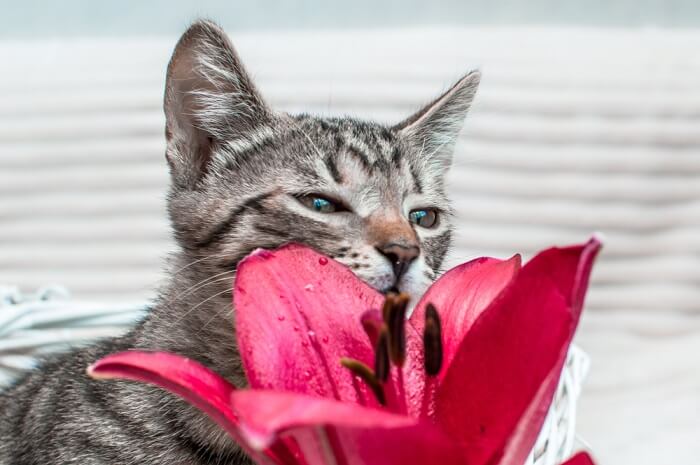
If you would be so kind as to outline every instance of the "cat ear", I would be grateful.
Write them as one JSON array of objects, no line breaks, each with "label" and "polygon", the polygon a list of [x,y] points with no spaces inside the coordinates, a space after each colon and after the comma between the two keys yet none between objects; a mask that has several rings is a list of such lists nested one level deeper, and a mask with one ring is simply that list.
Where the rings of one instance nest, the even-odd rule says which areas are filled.
[{"label": "cat ear", "polygon": [[448,90],[439,97],[402,122],[395,126],[403,136],[409,139],[420,150],[425,162],[433,166],[437,165],[444,172],[451,165],[453,149],[467,113],[475,96],[480,80],[480,71],[472,71],[459,80]]},{"label": "cat ear", "polygon": [[254,86],[226,34],[216,25],[207,21],[197,21],[183,34],[176,46],[168,66],[164,102],[166,121],[167,157],[175,183],[192,188],[206,171],[213,152],[218,144],[240,138],[264,125],[270,117],[271,112]]}]

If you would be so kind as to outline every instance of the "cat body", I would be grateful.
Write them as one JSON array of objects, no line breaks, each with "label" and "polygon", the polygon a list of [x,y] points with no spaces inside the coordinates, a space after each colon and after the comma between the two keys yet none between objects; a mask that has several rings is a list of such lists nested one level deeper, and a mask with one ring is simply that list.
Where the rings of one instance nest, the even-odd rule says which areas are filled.
[{"label": "cat body", "polygon": [[256,248],[275,248],[290,241],[306,244],[349,266],[358,276],[380,291],[398,289],[417,298],[437,276],[450,243],[450,210],[444,182],[455,141],[480,80],[477,72],[469,73],[438,98],[401,123],[391,127],[349,118],[327,118],[279,113],[269,108],[255,87],[225,34],[211,22],[195,22],[178,42],[168,68],[165,97],[167,160],[171,175],[168,210],[178,249],[169,264],[169,277],[147,316],[126,335],[49,358],[0,395],[0,465],[130,464],[177,465],[250,463],[237,447],[213,422],[171,394],[153,387],[127,382],[98,382],[85,376],[85,367],[106,354],[134,348],[169,351],[191,357],[218,372],[240,387],[246,384],[235,342],[231,287],[238,262]]}]

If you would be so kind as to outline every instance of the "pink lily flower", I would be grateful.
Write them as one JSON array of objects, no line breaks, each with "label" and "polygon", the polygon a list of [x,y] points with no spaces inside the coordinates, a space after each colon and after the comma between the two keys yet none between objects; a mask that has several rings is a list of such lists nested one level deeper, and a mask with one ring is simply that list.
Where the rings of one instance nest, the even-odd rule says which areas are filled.
[{"label": "pink lily flower", "polygon": [[[365,284],[344,266],[306,247],[291,244],[275,251],[256,251],[239,265],[234,292],[236,326],[239,348],[251,389],[236,390],[230,383],[196,362],[168,353],[130,351],[105,357],[88,369],[95,378],[121,378],[154,383],[184,398],[214,419],[260,464],[352,465],[373,464],[522,465],[534,444],[552,400],[567,353],[579,319],[592,265],[601,245],[595,237],[583,245],[544,250],[522,267],[519,255],[507,260],[480,258],[451,269],[430,287],[405,322],[406,296],[384,296]],[[592,465],[590,457],[578,453],[566,465]]]}]

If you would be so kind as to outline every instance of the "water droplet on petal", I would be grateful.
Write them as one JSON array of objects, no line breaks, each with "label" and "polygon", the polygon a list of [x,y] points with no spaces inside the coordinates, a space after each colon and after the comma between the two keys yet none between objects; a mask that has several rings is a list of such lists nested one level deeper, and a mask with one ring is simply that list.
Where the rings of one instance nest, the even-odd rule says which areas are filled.
[{"label": "water droplet on petal", "polygon": [[299,326],[295,325],[294,324],[293,329],[295,332],[300,330]]},{"label": "water droplet on petal", "polygon": [[308,342],[304,340],[303,342],[302,340],[302,346],[304,347],[308,347],[309,343]]},{"label": "water droplet on petal", "polygon": [[305,370],[304,375],[307,379],[310,379],[312,376],[311,372],[307,371],[306,372]]},{"label": "water droplet on petal", "polygon": [[320,257],[319,260],[319,264],[322,265],[322,266],[327,264],[328,263],[328,259],[325,257]]},{"label": "water droplet on petal", "polygon": [[315,337],[315,332],[313,330],[309,330],[308,333],[309,338],[312,339]]},{"label": "water droplet on petal", "polygon": [[312,292],[314,291],[314,287],[313,284],[308,283],[304,288],[307,291]]},{"label": "water droplet on petal", "polygon": [[283,321],[285,320],[285,316],[281,314],[280,315],[279,314],[277,318],[279,321]]},{"label": "water droplet on petal", "polygon": [[328,336],[324,336],[323,335],[322,340],[324,343],[328,343],[329,342],[329,338]]}]

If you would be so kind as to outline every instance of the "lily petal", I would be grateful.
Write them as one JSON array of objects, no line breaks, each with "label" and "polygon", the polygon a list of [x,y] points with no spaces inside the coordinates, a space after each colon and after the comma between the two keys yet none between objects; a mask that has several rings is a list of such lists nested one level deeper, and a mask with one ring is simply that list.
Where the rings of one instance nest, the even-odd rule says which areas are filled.
[{"label": "lily petal", "polygon": [[[431,303],[436,307],[442,323],[443,343],[443,366],[449,366],[462,339],[479,316],[515,277],[521,268],[521,259],[518,254],[508,260],[502,260],[484,257],[475,259],[451,269],[436,281],[427,291],[416,306],[409,322],[416,328],[418,334],[422,336],[425,320],[426,304]],[[417,342],[422,346],[422,340]]]},{"label": "lily petal", "polygon": [[594,260],[603,244],[599,237],[594,236],[586,244],[560,248],[550,248],[538,254],[538,264],[542,269],[557,286],[561,294],[565,297],[575,319],[578,320],[582,309],[584,299],[588,286],[589,279]]},{"label": "lily petal", "polygon": [[239,263],[234,292],[234,299],[237,337],[244,367],[251,387],[301,393],[364,404],[378,405],[370,391],[339,363],[342,357],[351,357],[372,367],[374,358],[373,347],[360,322],[363,313],[368,309],[381,308],[383,296],[356,277],[347,267],[303,246],[291,244],[274,251],[259,250]]},{"label": "lily petal", "polygon": [[464,464],[461,448],[432,425],[420,422],[416,419],[354,404],[290,393],[260,390],[240,390],[232,394],[231,403],[241,419],[241,429],[247,443],[264,450],[282,437],[290,435],[296,438],[309,465],[354,464],[364,463],[371,464],[380,463],[385,465],[416,463]]},{"label": "lily petal", "polygon": [[95,379],[124,379],[149,383],[165,389],[179,396],[205,413],[217,423],[231,436],[253,457],[264,463],[281,464],[285,462],[274,452],[269,450],[260,452],[248,446],[240,434],[238,417],[231,408],[230,401],[231,396],[236,390],[234,386],[214,372],[194,361],[177,355],[161,352],[128,351],[107,356],[99,360],[88,368],[88,374]]},{"label": "lily petal", "polygon": [[157,385],[184,398],[201,410],[205,411],[229,432],[237,432],[238,420],[235,413],[231,411],[229,404],[230,395],[236,390],[234,386],[214,372],[192,360],[169,353],[160,352],[128,351],[110,355],[99,360],[88,368],[88,374],[95,379],[108,379],[119,378],[145,382]]},{"label": "lily petal", "polygon": [[470,446],[466,449],[468,462],[473,465],[523,463],[534,443],[552,399],[571,339],[575,331],[593,260],[601,245],[594,239],[581,246],[550,249],[539,254],[526,264],[498,298],[481,313],[461,342],[453,361],[436,392],[434,417],[437,423],[442,425],[449,434]]},{"label": "lily petal", "polygon": [[[389,465],[408,463],[443,463],[453,465],[463,465],[461,449],[451,440],[432,426],[410,417],[348,403],[284,392],[249,390],[237,390],[221,377],[194,361],[169,353],[131,351],[111,355],[96,362],[88,370],[91,376],[100,379],[118,378],[151,383],[173,392],[203,411],[219,424],[253,457],[260,463],[326,465],[341,463],[381,463]],[[284,460],[271,451],[284,451],[284,440],[298,447],[296,453],[287,453]]]}]

